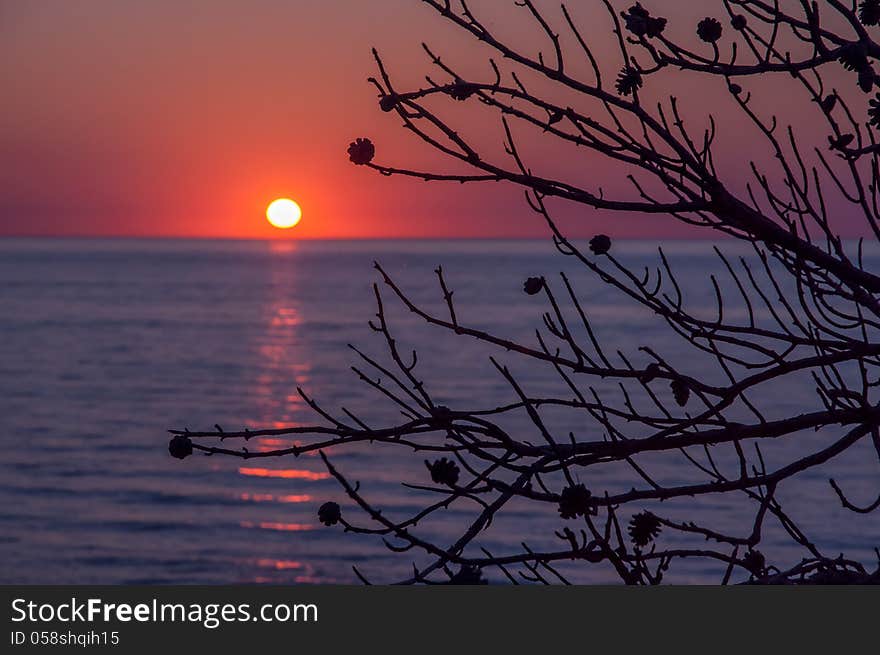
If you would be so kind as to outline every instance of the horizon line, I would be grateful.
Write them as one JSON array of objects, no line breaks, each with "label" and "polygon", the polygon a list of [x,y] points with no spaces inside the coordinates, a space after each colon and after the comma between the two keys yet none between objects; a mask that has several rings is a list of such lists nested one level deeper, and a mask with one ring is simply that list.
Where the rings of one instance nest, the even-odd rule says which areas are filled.
[{"label": "horizon line", "polygon": [[[1,240],[22,239],[89,240],[172,240],[231,241],[245,241],[290,243],[320,241],[493,241],[543,241],[552,239],[552,234],[541,236],[371,236],[314,237],[284,238],[278,237],[212,236],[158,235],[57,235],[35,234],[0,234]],[[718,234],[716,238],[698,237],[672,237],[662,238],[663,241],[717,241]],[[660,240],[658,236],[612,236],[614,240],[629,241]],[[592,238],[595,234],[567,237],[573,240],[583,240]],[[724,240],[731,239],[724,234]]]}]

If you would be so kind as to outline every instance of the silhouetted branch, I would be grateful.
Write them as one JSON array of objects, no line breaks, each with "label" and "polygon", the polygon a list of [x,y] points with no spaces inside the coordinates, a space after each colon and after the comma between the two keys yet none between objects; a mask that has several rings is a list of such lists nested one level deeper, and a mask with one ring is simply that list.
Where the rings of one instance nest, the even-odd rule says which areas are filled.
[{"label": "silhouetted branch", "polygon": [[[880,3],[725,1],[709,3],[686,43],[666,28],[683,19],[656,15],[652,6],[596,0],[607,12],[619,59],[610,70],[574,7],[563,6],[558,17],[530,0],[512,2],[510,11],[525,11],[549,55],[501,38],[465,0],[421,0],[445,21],[478,41],[489,55],[484,80],[467,75],[425,44],[427,59],[439,78],[420,88],[401,90],[376,50],[377,77],[371,79],[383,111],[395,112],[407,130],[466,172],[425,171],[375,162],[376,148],[368,138],[349,146],[350,161],[383,174],[462,183],[508,181],[524,188],[528,206],[547,228],[558,251],[629,302],[648,311],[687,347],[687,357],[664,354],[657,343],[610,343],[596,331],[588,304],[569,277],[524,276],[523,294],[546,309],[533,343],[509,338],[474,325],[439,266],[435,272],[442,311],[425,310],[378,262],[373,328],[385,344],[387,363],[354,348],[361,361],[354,374],[386,402],[395,419],[370,428],[346,409],[333,413],[299,392],[321,421],[313,426],[233,432],[172,430],[171,454],[184,458],[194,451],[248,458],[319,453],[351,503],[345,510],[331,501],[320,508],[322,523],[383,538],[391,552],[419,554],[406,584],[479,584],[483,569],[494,568],[509,582],[569,583],[576,567],[604,567],[626,584],[659,584],[677,561],[695,557],[719,563],[719,580],[770,583],[878,582],[865,563],[826,554],[782,506],[783,489],[796,489],[801,473],[818,470],[856,445],[870,440],[880,465],[880,279],[839,235],[841,214],[857,216],[874,239],[880,237],[880,96],[878,82]],[[562,200],[605,211],[659,215],[749,244],[754,256],[733,259],[716,247],[720,273],[707,276],[712,312],[690,304],[672,263],[661,248],[653,266],[632,270],[606,235],[596,235],[586,248],[565,236],[549,205]],[[484,345],[511,396],[507,405],[452,408],[436,402],[416,351],[397,343],[386,310],[388,303],[398,304],[435,329]],[[425,462],[427,477],[404,485],[436,497],[402,520],[389,518],[325,455],[328,447],[364,443],[438,456]],[[620,167],[632,190],[609,198],[594,180],[540,172],[544,159],[530,162],[525,134]],[[556,546],[491,553],[479,538],[512,505],[557,516]],[[663,93],[669,75],[725,84],[732,118],[706,115],[703,129],[690,124],[697,108],[684,113],[681,99]],[[715,164],[719,133],[733,129],[758,137],[769,157],[741,166],[751,177],[745,187]],[[809,141],[760,106],[747,86],[759,77],[788,84],[786,108],[824,131]],[[444,117],[449,102],[496,114],[505,140],[498,152],[481,151],[467,129]],[[701,499],[720,496],[748,507],[748,522],[735,532],[681,518]],[[771,523],[803,553],[802,562],[771,563],[758,546]],[[421,527],[452,506],[471,517],[451,542],[440,544]],[[565,394],[537,396],[509,360],[547,369],[564,385]],[[294,447],[255,452],[210,443],[275,435],[297,435]],[[800,414],[781,412],[775,399],[786,387],[806,382],[813,388]],[[880,498],[864,506],[853,503],[833,478],[828,493],[854,514],[868,515],[880,508]],[[556,429],[549,414],[566,413],[577,432]],[[787,447],[764,460],[773,443]]]}]

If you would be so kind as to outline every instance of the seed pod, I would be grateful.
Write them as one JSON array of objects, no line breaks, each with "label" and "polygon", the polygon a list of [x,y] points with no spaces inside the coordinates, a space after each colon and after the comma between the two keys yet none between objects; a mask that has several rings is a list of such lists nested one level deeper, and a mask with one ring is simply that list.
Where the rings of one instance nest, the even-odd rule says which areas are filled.
[{"label": "seed pod", "polygon": [[357,138],[354,142],[350,143],[348,150],[349,158],[351,162],[357,165],[364,165],[371,162],[375,154],[375,147],[369,138]]},{"label": "seed pod", "polygon": [[444,457],[432,462],[425,460],[425,464],[429,471],[433,482],[452,487],[458,482],[460,474],[460,470],[458,466],[455,462]]},{"label": "seed pod", "polygon": [[544,279],[541,277],[528,277],[523,285],[523,291],[529,295],[535,295],[539,293],[544,286]]},{"label": "seed pod", "polygon": [[601,234],[593,237],[589,243],[590,250],[596,255],[606,255],[610,250],[612,243],[611,239],[607,235]]},{"label": "seed pod", "polygon": [[589,513],[593,513],[593,509],[591,501],[592,496],[590,491],[586,488],[584,484],[573,485],[567,487],[561,492],[558,510],[562,519],[573,519],[579,516],[585,516]]},{"label": "seed pod", "polygon": [[697,33],[700,39],[708,43],[716,43],[721,37],[723,30],[721,23],[717,20],[708,16],[699,22],[697,28]]},{"label": "seed pod", "polygon": [[686,382],[681,378],[676,378],[669,384],[672,391],[675,402],[680,406],[683,407],[687,404],[690,394],[690,390]]},{"label": "seed pod", "polygon": [[341,509],[338,503],[330,501],[322,504],[318,511],[318,518],[324,525],[329,527],[338,523],[341,518]]},{"label": "seed pod", "polygon": [[189,456],[193,453],[193,447],[192,442],[188,437],[181,435],[175,435],[169,442],[168,450],[172,457],[179,459],[183,459]]},{"label": "seed pod", "polygon": [[646,546],[660,534],[662,527],[658,518],[652,513],[648,511],[644,511],[634,515],[630,521],[628,531],[633,542],[637,546],[641,548]]}]

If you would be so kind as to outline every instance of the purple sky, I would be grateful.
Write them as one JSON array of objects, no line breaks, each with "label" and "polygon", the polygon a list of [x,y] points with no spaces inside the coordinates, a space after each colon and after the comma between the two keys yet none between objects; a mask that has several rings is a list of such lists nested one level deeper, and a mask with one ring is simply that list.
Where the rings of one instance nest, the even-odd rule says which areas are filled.
[{"label": "purple sky", "polygon": [[[375,89],[365,82],[375,71],[369,47],[378,47],[397,79],[418,87],[432,70],[420,47],[422,39],[463,70],[490,80],[484,49],[459,33],[418,0],[238,0],[153,0],[149,2],[33,0],[0,4],[0,77],[5,103],[0,120],[0,235],[83,235],[275,237],[262,212],[274,197],[294,197],[304,208],[304,220],[285,237],[539,236],[547,231],[525,205],[521,189],[502,183],[469,187],[383,177],[348,163],[345,149],[352,138],[369,135],[377,144],[377,162],[442,170],[449,165],[403,129],[397,116],[378,111]],[[717,111],[724,130],[719,142],[719,162],[736,185],[743,185],[745,160],[762,152],[759,140],[732,111],[721,80],[677,79],[657,97],[674,92],[680,96],[695,127],[704,124],[707,111]],[[525,132],[522,142],[530,164],[616,195],[632,195],[622,171],[594,153],[566,150]],[[555,207],[574,235],[588,235],[600,229],[616,236],[675,237],[700,235],[667,218],[600,213],[583,206]],[[473,1],[492,27],[531,54],[548,47],[520,10],[503,0]],[[576,4],[575,11],[612,77],[618,67],[607,17],[599,2]],[[499,157],[501,137],[497,119],[478,108],[453,106],[448,113]],[[691,2],[645,2],[661,6],[671,25],[691,33],[699,11]],[[784,112],[792,92],[755,82],[755,90],[767,93],[760,106]],[[561,26],[558,3],[544,2],[550,16]],[[723,18],[720,2],[712,14]]]}]

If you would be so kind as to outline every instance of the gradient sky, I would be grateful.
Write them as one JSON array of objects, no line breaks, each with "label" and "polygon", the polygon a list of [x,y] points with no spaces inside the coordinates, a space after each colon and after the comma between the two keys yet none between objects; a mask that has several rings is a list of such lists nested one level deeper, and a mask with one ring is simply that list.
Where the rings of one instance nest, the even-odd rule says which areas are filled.
[{"label": "gradient sky", "polygon": [[[86,235],[236,237],[357,237],[538,236],[547,232],[523,202],[521,190],[504,184],[473,186],[428,184],[405,178],[385,178],[347,162],[346,146],[356,136],[370,136],[378,146],[377,162],[442,168],[442,161],[401,128],[398,117],[378,111],[375,89],[365,81],[375,71],[369,47],[378,47],[396,76],[416,86],[431,69],[419,46],[424,39],[453,62],[484,62],[481,49],[416,0],[153,0],[144,3],[113,0],[0,0],[0,77],[5,103],[0,119],[0,235]],[[620,236],[686,236],[693,234],[667,218],[602,215],[582,206],[562,211],[576,236],[602,230]],[[554,154],[538,141],[530,142],[532,159],[597,181],[611,191],[624,188],[621,174],[595,154]],[[529,30],[512,4],[492,0],[474,3],[493,13],[492,26],[537,51],[541,36]],[[266,223],[263,212],[269,201],[280,196],[294,197],[304,207],[304,219],[296,229],[281,234]],[[601,5],[578,9],[611,62],[613,50]],[[666,1],[664,13],[693,28],[691,3]],[[476,117],[472,124],[488,143],[501,143],[496,121]],[[723,88],[717,86],[700,100],[723,97]],[[737,152],[728,159],[739,169],[745,153]],[[747,150],[739,135],[732,134],[740,149]]]}]

